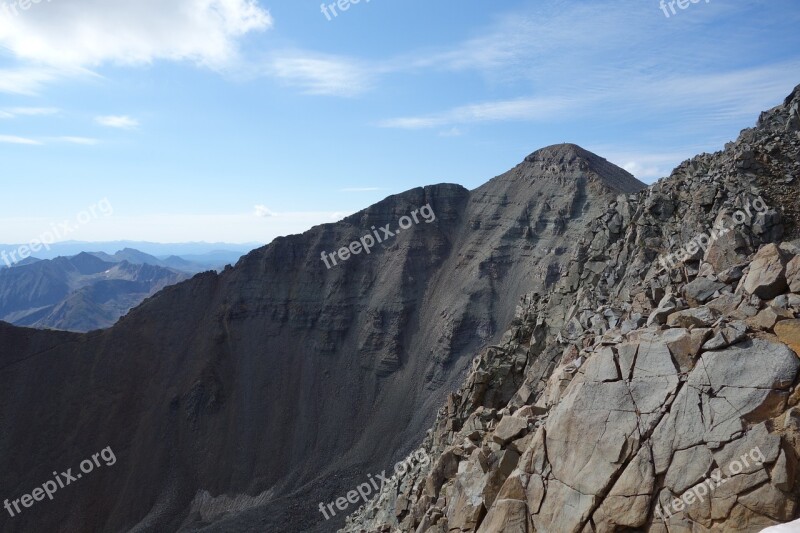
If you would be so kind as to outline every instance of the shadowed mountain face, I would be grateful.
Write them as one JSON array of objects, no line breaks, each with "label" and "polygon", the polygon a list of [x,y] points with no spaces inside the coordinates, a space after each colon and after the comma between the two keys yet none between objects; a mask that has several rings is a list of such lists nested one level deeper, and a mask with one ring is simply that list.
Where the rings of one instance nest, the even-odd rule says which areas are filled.
[{"label": "shadowed mountain face", "polygon": [[109,327],[131,308],[164,287],[187,279],[188,275],[167,268],[123,262],[106,262],[88,253],[82,253],[73,257],[39,261],[0,270],[0,319],[17,325],[82,332]]},{"label": "shadowed mountain face", "polygon": [[[471,192],[457,185],[435,185],[393,196],[338,223],[315,227],[304,234],[281,238],[253,252],[220,274],[207,273],[166,289],[137,307],[110,330],[78,335],[0,327],[0,497],[18,498],[52,476],[53,469],[65,469],[110,445],[118,462],[84,477],[50,501],[36,503],[36,511],[1,519],[3,531],[330,531],[340,524],[341,515],[326,523],[317,504],[336,499],[394,463],[419,443],[446,394],[459,385],[476,350],[497,341],[512,317],[520,294],[545,290],[566,273],[573,246],[589,221],[602,215],[617,196],[644,188],[630,174],[575,146],[561,145],[537,151],[515,168]],[[394,234],[400,219],[429,204],[436,220],[421,219],[363,253],[328,268],[321,258],[387,225]]]}]

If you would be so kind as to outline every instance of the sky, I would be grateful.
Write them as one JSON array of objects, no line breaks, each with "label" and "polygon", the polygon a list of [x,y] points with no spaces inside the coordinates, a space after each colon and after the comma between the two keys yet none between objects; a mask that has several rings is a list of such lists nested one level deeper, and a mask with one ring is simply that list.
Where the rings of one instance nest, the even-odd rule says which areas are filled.
[{"label": "sky", "polygon": [[[574,142],[625,168],[649,184],[668,174],[678,163],[698,153],[716,151],[756,121],[759,112],[779,104],[800,81],[800,4],[795,0],[715,0],[661,7],[658,0],[527,1],[469,2],[450,0],[369,0],[323,8],[317,0],[15,0],[0,0],[0,243],[27,243],[63,221],[74,221],[69,240],[102,241],[125,239],[158,242],[264,242],[351,214],[388,196],[422,185],[450,182],[472,189],[513,167],[538,148],[562,142]],[[113,208],[82,216],[99,203]]]}]

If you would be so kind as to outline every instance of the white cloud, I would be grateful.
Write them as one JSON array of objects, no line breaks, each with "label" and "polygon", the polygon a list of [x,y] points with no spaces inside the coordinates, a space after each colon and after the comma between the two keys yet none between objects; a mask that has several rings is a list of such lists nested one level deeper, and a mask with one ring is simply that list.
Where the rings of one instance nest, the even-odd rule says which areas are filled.
[{"label": "white cloud", "polygon": [[554,117],[572,104],[569,99],[557,97],[545,97],[489,102],[462,106],[441,113],[411,117],[396,118],[383,121],[378,125],[385,128],[418,129],[438,127],[454,124],[517,120],[537,120]]},{"label": "white cloud", "polygon": [[112,115],[108,116],[97,116],[94,121],[103,126],[121,129],[135,129],[140,125],[139,121],[126,115]]},{"label": "white cloud", "polygon": [[40,116],[56,114],[59,110],[55,108],[20,107],[15,108],[9,108],[0,110],[0,118],[7,118],[5,119],[14,118],[20,116]]},{"label": "white cloud", "polygon": [[64,0],[34,5],[19,16],[4,16],[0,18],[0,45],[19,59],[57,67],[96,67],[106,63],[123,64],[145,64],[158,60],[189,61],[214,68],[224,67],[238,56],[238,38],[252,32],[271,28],[273,21],[271,15],[254,0],[85,0],[75,3]]},{"label": "white cloud", "polygon": [[14,144],[29,145],[41,145],[42,143],[36,140],[28,138],[10,135],[0,135],[0,143]]},{"label": "white cloud", "polygon": [[284,82],[288,85],[300,88],[306,94],[350,97],[358,95],[370,88],[372,75],[369,69],[350,59],[342,57],[317,55],[305,53],[289,52],[284,55],[276,56],[270,60],[266,66],[266,74]]},{"label": "white cloud", "polygon": [[62,136],[53,138],[54,141],[81,145],[96,145],[100,142],[98,139],[82,137],[68,136]]},{"label": "white cloud", "polygon": [[276,213],[273,212],[264,205],[255,205],[254,208],[254,215],[257,217],[264,218],[276,216]]},{"label": "white cloud", "polygon": [[[33,95],[38,93],[46,84],[69,74],[67,71],[61,71],[57,69],[36,67],[32,68],[16,68],[0,69],[0,92],[24,95]],[[0,18],[0,25],[2,22],[2,18]]]}]

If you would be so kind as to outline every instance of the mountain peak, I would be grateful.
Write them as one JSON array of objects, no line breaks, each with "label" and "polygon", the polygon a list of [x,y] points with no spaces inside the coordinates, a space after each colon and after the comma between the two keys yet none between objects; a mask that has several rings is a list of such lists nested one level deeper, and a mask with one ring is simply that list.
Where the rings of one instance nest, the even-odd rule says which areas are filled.
[{"label": "mountain peak", "polygon": [[643,189],[647,186],[637,179],[633,175],[603,158],[575,144],[569,143],[563,143],[545,147],[538,150],[526,157],[523,164],[530,167],[542,176],[555,176],[566,177],[574,174],[589,175],[609,187],[620,192],[633,193]]},{"label": "mountain peak", "polygon": [[578,145],[570,143],[562,143],[540,148],[527,157],[526,161],[531,162],[543,160],[560,158],[569,160],[578,159],[586,159],[597,158],[600,157],[586,150]]}]

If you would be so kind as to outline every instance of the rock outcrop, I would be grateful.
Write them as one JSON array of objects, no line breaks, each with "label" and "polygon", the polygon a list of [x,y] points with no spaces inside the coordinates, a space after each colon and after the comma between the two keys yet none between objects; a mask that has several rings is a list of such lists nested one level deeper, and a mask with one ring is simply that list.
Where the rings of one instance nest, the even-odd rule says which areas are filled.
[{"label": "rock outcrop", "polygon": [[800,249],[796,246],[800,157],[800,87],[779,107],[762,114],[756,127],[745,131],[721,152],[696,156],[644,192],[619,196],[589,228],[552,291],[531,293],[523,298],[503,341],[478,354],[463,386],[449,397],[423,444],[433,458],[428,467],[407,473],[348,519],[344,532],[488,533],[691,532],[755,531],[798,518],[800,447],[800,296],[797,278]]}]

